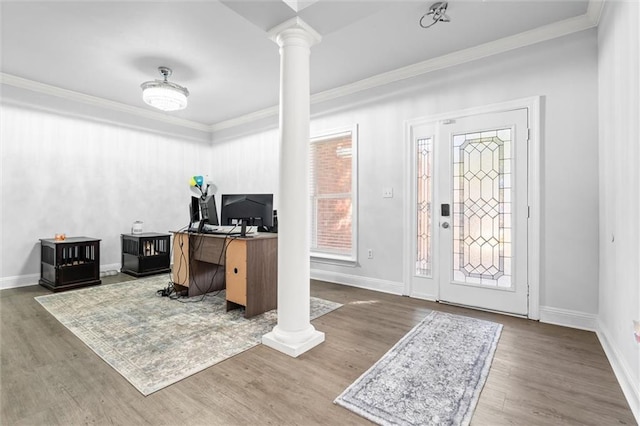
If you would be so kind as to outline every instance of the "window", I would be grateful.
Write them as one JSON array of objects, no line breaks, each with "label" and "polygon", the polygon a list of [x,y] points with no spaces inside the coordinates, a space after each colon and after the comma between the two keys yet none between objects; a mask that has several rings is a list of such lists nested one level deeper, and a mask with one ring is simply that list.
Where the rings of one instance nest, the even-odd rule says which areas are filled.
[{"label": "window", "polygon": [[357,126],[353,129],[335,131],[312,139],[310,146],[311,247],[311,257],[341,261],[356,261],[357,199]]},{"label": "window", "polygon": [[416,188],[417,192],[416,197],[417,203],[417,234],[416,275],[430,277],[432,270],[432,181],[432,169],[433,141],[431,137],[417,139],[416,143],[417,171]]}]

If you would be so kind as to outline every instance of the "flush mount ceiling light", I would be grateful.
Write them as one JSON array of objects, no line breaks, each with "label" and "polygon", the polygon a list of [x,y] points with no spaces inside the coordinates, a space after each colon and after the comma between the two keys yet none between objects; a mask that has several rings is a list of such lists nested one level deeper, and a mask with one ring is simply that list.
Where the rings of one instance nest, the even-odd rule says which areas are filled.
[{"label": "flush mount ceiling light", "polygon": [[169,67],[159,66],[158,70],[164,78],[163,80],[157,80],[145,82],[140,85],[143,91],[143,101],[149,105],[164,111],[174,111],[186,108],[187,104],[187,97],[189,93],[188,89],[177,84],[167,81],[168,77],[172,75],[172,71]]},{"label": "flush mount ceiling light", "polygon": [[[419,22],[422,28],[428,28],[434,25],[438,22],[450,22],[450,18],[446,15],[446,11],[448,6],[448,2],[445,1],[441,2],[437,2],[431,5],[427,13],[422,16]],[[430,19],[426,19],[429,15]]]}]

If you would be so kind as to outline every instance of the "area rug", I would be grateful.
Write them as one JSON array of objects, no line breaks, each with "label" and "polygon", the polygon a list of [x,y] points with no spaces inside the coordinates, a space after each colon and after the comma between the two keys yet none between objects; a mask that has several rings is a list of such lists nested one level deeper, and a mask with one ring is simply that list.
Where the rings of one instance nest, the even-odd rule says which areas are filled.
[{"label": "area rug", "polygon": [[[169,276],[164,275],[36,297],[38,302],[106,362],[116,370],[144,395],[148,395],[165,387],[259,344],[263,335],[271,331],[277,323],[277,312],[273,310],[249,319],[244,318],[242,309],[226,312],[225,292],[200,298],[180,299],[186,302],[157,296],[156,291],[167,287]],[[340,304],[316,298],[311,298],[311,320],[342,306]]]},{"label": "area rug", "polygon": [[419,323],[378,361],[342,393],[334,402],[376,423],[384,425],[468,425],[470,421],[482,388],[486,380],[502,328],[501,324],[434,311]]}]

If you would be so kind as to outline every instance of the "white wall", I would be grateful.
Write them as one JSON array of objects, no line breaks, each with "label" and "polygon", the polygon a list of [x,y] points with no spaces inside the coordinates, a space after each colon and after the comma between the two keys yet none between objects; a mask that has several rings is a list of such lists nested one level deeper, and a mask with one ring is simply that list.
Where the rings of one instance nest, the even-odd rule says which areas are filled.
[{"label": "white wall", "polygon": [[[596,316],[598,303],[597,197],[596,42],[593,30],[550,41],[313,106],[312,134],[359,123],[359,207],[359,265],[352,267],[313,263],[316,276],[399,293],[403,291],[403,172],[404,120],[536,95],[543,95],[543,176],[542,261],[540,306],[556,313]],[[34,283],[39,270],[38,239],[52,237],[56,232],[102,238],[102,265],[112,267],[120,262],[119,234],[130,230],[133,220],[144,220],[146,230],[167,231],[183,225],[189,195],[187,178],[196,173],[208,173],[218,188],[217,193],[248,192],[274,192],[276,209],[279,165],[277,121],[273,119],[259,130],[253,125],[224,132],[224,137],[217,137],[211,154],[207,144],[187,138],[89,119],[2,104],[2,251],[1,280],[3,288],[16,282]],[[394,198],[382,199],[383,187],[394,187]],[[39,183],[24,184],[23,176],[36,175]],[[374,260],[367,260],[365,254],[370,247],[374,252]]]},{"label": "white wall", "polygon": [[120,269],[120,234],[130,232],[133,220],[142,220],[144,231],[167,232],[188,225],[189,176],[208,173],[210,143],[128,127],[3,103],[0,108],[2,169],[2,217],[0,280],[1,288],[38,283],[40,267],[39,238],[53,238],[56,233],[64,233],[68,236],[87,236],[101,239],[101,269]]},{"label": "white wall", "polygon": [[640,134],[639,126],[640,116],[640,5],[636,2],[606,2],[598,32],[600,115],[599,123],[600,185],[600,274],[598,334],[636,418],[640,421],[640,347],[633,338],[633,320],[640,320]]},{"label": "white wall", "polygon": [[213,151],[212,161],[214,165],[211,176],[217,187],[217,202],[220,210],[220,194],[249,193],[274,193],[274,209],[277,209],[278,203],[277,195],[278,187],[279,162],[278,129],[271,128],[255,135],[234,138],[226,141],[219,141]]},{"label": "white wall", "polygon": [[[594,328],[598,302],[597,55],[596,30],[583,32],[392,84],[312,107],[311,135],[335,128],[359,123],[359,147],[359,265],[352,267],[312,263],[313,276],[400,293],[403,288],[403,198],[404,120],[537,95],[543,96],[543,173],[542,263],[540,296],[541,314],[556,322],[577,320],[579,327]],[[273,188],[277,188],[278,158],[261,152],[277,148],[277,132],[272,129],[249,133],[244,129],[237,129],[244,153],[240,161],[228,144],[235,146],[231,132],[226,131],[223,140],[214,133],[213,162],[220,174],[251,176],[256,169],[261,169],[260,181],[273,182]],[[394,187],[394,198],[381,198],[383,187]],[[374,249],[374,260],[367,259],[366,250]],[[237,189],[252,191],[251,186]]]}]

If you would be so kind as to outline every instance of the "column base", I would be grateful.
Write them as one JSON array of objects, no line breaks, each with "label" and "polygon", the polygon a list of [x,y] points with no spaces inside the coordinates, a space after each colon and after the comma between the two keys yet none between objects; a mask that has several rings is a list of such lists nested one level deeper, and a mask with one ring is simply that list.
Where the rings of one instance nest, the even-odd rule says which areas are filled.
[{"label": "column base", "polygon": [[293,357],[297,357],[305,352],[325,341],[325,334],[312,328],[311,332],[305,334],[304,339],[299,339],[300,335],[296,335],[296,339],[288,340],[286,334],[288,333],[276,330],[278,326],[272,331],[262,336],[262,344],[272,348]]}]

